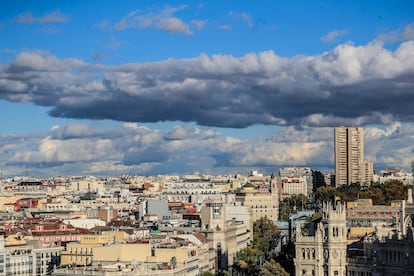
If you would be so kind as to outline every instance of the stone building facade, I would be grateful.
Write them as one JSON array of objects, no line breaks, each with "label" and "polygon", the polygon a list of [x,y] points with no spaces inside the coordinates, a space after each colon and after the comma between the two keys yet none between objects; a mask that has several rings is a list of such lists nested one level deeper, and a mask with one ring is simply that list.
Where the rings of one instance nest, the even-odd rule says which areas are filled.
[{"label": "stone building facade", "polygon": [[338,203],[334,205],[330,203],[323,203],[322,218],[321,222],[317,224],[313,233],[305,234],[300,224],[296,224],[296,254],[295,261],[296,275],[323,276],[342,276],[346,275],[346,267],[347,263],[346,259],[347,243],[346,210],[345,205]]}]

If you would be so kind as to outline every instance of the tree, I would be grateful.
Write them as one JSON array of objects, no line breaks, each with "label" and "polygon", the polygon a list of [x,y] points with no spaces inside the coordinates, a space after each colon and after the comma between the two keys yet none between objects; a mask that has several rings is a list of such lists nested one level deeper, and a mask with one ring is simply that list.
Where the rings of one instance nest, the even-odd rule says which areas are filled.
[{"label": "tree", "polygon": [[282,246],[281,251],[281,252],[275,259],[275,261],[281,265],[284,269],[284,270],[288,272],[288,275],[295,275],[295,266],[294,262],[295,254],[295,246],[294,242],[288,242],[287,244]]},{"label": "tree", "polygon": [[397,180],[389,180],[384,183],[384,193],[386,200],[386,204],[390,204],[392,200],[402,200],[407,199],[407,189],[408,189],[401,181]]},{"label": "tree", "polygon": [[370,187],[362,189],[359,183],[353,183],[349,185],[343,185],[337,188],[332,187],[328,186],[318,188],[315,194],[316,198],[322,201],[326,201],[333,200],[338,196],[345,202],[354,201],[360,198],[368,199],[372,199],[374,205],[388,205],[394,200],[402,200],[407,199],[408,189],[401,181],[397,180],[388,180],[384,184],[376,183],[372,184]]},{"label": "tree", "polygon": [[236,258],[236,259],[233,266],[236,271],[240,271],[246,275],[258,275],[260,265],[260,261],[262,257],[263,253],[257,248],[248,246],[237,253]]},{"label": "tree", "polygon": [[262,253],[266,254],[272,250],[277,246],[278,241],[280,237],[280,232],[276,225],[270,220],[266,217],[262,217],[253,224],[253,246],[259,249]]},{"label": "tree", "polygon": [[230,273],[228,271],[224,270],[220,270],[218,271],[213,275],[216,276],[230,276]]},{"label": "tree", "polygon": [[354,201],[358,199],[361,192],[361,185],[358,183],[352,183],[349,185],[343,185],[338,188],[338,194],[341,198],[342,200],[347,201]]},{"label": "tree", "polygon": [[269,261],[266,261],[263,265],[260,270],[260,275],[265,276],[272,276],[276,275],[281,276],[289,276],[289,275],[281,265],[274,260],[273,259]]},{"label": "tree", "polygon": [[336,196],[339,195],[339,191],[334,187],[330,186],[326,186],[324,187],[320,187],[316,190],[315,194],[315,198],[318,199],[323,202],[324,201],[330,201],[334,199],[335,199]]},{"label": "tree", "polygon": [[238,252],[234,263],[233,268],[237,271],[244,273],[244,275],[259,275],[261,265],[266,258],[269,258],[271,250],[273,250],[276,246],[280,237],[280,232],[276,225],[270,220],[266,217],[263,217],[253,223],[253,241],[252,245],[245,248]]},{"label": "tree", "polygon": [[308,198],[304,195],[302,194],[298,194],[300,195],[293,195],[290,197],[285,199],[279,203],[279,220],[284,221],[288,221],[290,217],[290,215],[293,210],[297,210],[299,211],[304,209],[307,202],[308,202]]}]

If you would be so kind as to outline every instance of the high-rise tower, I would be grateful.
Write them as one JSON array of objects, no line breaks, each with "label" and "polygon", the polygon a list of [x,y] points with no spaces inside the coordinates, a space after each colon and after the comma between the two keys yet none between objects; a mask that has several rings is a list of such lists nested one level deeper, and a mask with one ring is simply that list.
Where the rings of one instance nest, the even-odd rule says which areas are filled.
[{"label": "high-rise tower", "polygon": [[357,127],[337,127],[335,130],[335,186],[347,185],[357,182],[362,184],[367,182],[365,175],[364,145],[363,136],[363,128]]}]

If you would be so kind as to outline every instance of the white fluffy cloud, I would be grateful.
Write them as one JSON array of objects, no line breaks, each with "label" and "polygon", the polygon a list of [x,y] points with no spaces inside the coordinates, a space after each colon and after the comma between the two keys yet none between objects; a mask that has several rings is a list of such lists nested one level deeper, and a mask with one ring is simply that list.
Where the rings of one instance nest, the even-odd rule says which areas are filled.
[{"label": "white fluffy cloud", "polygon": [[[167,131],[153,130],[129,122],[123,126],[110,129],[103,129],[89,125],[80,124],[54,127],[49,132],[14,136],[0,136],[0,166],[5,174],[23,174],[27,165],[36,173],[43,175],[81,174],[116,175],[125,173],[139,174],[188,173],[197,171],[207,173],[246,173],[254,168],[269,173],[281,166],[309,166],[315,169],[333,169],[333,129],[312,127],[300,129],[289,127],[283,127],[272,137],[242,139],[222,135],[208,128],[176,126]],[[386,128],[370,127],[365,129],[365,151],[366,159],[374,162],[376,168],[391,167],[409,168],[414,150],[414,125],[395,123]]]}]

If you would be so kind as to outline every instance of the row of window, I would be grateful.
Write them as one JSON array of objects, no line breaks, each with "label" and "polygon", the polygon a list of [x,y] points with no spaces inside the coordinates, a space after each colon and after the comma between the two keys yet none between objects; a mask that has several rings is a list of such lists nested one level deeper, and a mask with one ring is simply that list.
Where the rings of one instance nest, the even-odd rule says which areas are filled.
[{"label": "row of window", "polygon": [[86,254],[92,254],[92,248],[79,248],[79,251],[78,248],[72,248],[72,246],[69,250],[69,253],[72,254],[79,254],[77,253],[82,254],[82,253]]},{"label": "row of window", "polygon": [[406,257],[408,257],[408,253],[399,251],[385,251],[385,257],[386,261],[395,262],[404,262]]},{"label": "row of window", "polygon": [[313,248],[302,248],[302,259],[314,259],[316,258],[315,249]]}]

